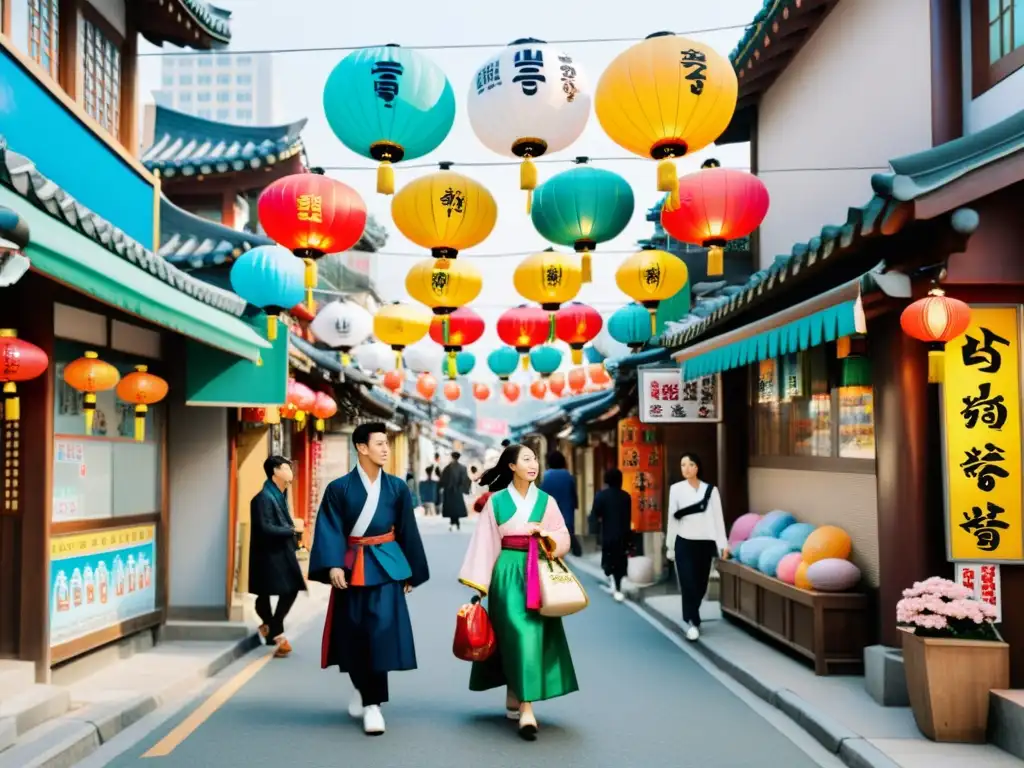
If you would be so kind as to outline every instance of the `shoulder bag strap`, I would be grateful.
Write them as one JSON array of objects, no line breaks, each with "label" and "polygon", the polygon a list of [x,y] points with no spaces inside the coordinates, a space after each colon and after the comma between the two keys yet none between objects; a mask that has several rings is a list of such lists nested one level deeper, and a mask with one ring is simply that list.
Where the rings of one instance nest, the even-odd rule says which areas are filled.
[{"label": "shoulder bag strap", "polygon": [[711,495],[714,489],[713,485],[708,483],[702,500],[674,512],[673,515],[676,519],[681,519],[686,516],[706,512]]}]

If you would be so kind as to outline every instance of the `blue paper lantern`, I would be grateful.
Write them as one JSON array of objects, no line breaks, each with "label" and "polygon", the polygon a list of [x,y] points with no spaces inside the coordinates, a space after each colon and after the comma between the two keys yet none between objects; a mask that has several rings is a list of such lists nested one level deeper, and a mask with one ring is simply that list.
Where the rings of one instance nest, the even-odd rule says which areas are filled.
[{"label": "blue paper lantern", "polygon": [[584,347],[584,352],[586,363],[591,364],[596,364],[604,361],[604,355],[600,352],[592,344]]},{"label": "blue paper lantern", "polygon": [[487,364],[493,374],[503,381],[507,381],[512,374],[517,370],[520,358],[518,352],[513,348],[509,346],[503,346],[492,351],[487,358]]},{"label": "blue paper lantern", "polygon": [[250,304],[267,312],[268,320],[268,339],[276,339],[277,314],[302,303],[305,297],[305,268],[302,261],[294,257],[292,253],[283,247],[275,245],[254,247],[237,258],[230,271],[230,281],[233,291]]},{"label": "blue paper lantern", "polygon": [[631,303],[617,310],[609,319],[607,325],[608,334],[617,342],[629,346],[632,351],[640,351],[652,337],[651,324],[648,310],[639,303]]},{"label": "blue paper lantern", "polygon": [[475,366],[476,360],[474,353],[464,351],[457,354],[455,360],[456,368],[458,375],[465,376],[471,373]]},{"label": "blue paper lantern", "polygon": [[449,81],[440,67],[420,52],[392,44],[356,50],[344,57],[329,75],[323,93],[324,110],[330,127],[342,143],[352,151],[380,162],[377,184],[379,193],[392,194],[394,190],[392,163],[424,156],[439,146],[451,130],[455,115],[455,97]]},{"label": "blue paper lantern", "polygon": [[534,370],[546,377],[553,373],[560,367],[563,355],[561,350],[551,345],[543,345],[530,351],[529,355],[530,363]]}]

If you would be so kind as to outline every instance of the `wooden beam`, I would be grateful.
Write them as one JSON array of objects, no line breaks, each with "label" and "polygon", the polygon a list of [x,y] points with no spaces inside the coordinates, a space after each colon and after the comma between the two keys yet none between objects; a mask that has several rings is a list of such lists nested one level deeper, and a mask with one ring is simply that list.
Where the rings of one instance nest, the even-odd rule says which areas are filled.
[{"label": "wooden beam", "polygon": [[128,13],[127,28],[121,52],[122,71],[121,79],[119,139],[132,158],[138,158],[140,149],[138,137],[137,100],[138,87],[137,64],[138,36],[134,14]]},{"label": "wooden beam", "polygon": [[80,67],[80,59],[78,49],[79,23],[79,0],[60,0],[58,8],[59,14],[59,41],[58,80],[61,87],[73,101],[79,103]]}]

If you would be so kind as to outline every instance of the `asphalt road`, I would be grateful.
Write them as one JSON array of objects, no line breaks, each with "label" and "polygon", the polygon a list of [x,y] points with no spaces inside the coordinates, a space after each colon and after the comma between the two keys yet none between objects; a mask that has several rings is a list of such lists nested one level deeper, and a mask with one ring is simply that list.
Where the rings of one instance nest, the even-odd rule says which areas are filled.
[{"label": "asphalt road", "polygon": [[[391,675],[391,703],[384,706],[387,734],[368,738],[345,711],[351,688],[347,675],[319,669],[320,624],[296,638],[291,658],[270,661],[166,756],[145,758],[141,756],[202,705],[206,697],[197,699],[107,764],[113,766],[143,768],[262,768],[324,768],[340,766],[375,768],[525,768],[529,766],[607,768],[650,766],[682,768],[806,767],[837,764],[790,723],[726,684],[629,606],[615,603],[591,580],[583,578],[593,600],[587,610],[565,620],[581,690],[576,694],[535,705],[541,729],[536,743],[523,742],[503,715],[504,691],[473,694],[468,689],[469,666],[450,653],[455,611],[470,595],[455,579],[468,539],[468,532],[450,534],[442,528],[424,526],[432,580],[409,596],[416,635],[419,670]],[[254,654],[235,667],[243,669],[259,657]]]}]

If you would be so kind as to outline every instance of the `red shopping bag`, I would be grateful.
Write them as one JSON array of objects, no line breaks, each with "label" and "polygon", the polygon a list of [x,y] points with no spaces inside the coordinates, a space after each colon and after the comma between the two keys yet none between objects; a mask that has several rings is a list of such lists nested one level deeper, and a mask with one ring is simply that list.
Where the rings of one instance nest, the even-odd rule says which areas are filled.
[{"label": "red shopping bag", "polygon": [[492,655],[496,646],[496,638],[488,615],[481,603],[479,596],[474,596],[469,604],[463,605],[458,612],[452,653],[458,658],[466,661],[483,661]]}]

